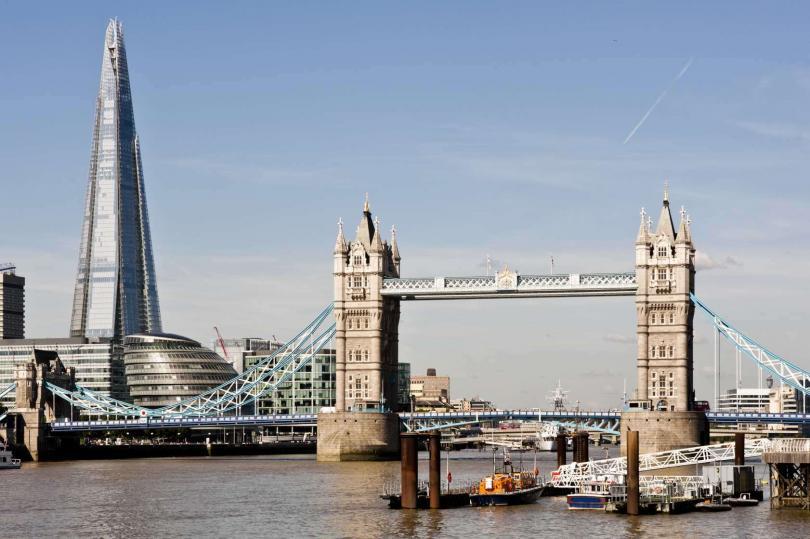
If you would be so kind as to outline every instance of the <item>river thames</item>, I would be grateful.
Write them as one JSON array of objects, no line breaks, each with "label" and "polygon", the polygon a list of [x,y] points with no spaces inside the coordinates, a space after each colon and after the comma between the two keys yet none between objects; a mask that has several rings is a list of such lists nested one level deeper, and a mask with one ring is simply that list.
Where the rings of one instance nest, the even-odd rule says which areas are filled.
[{"label": "river thames", "polygon": [[[767,501],[754,508],[739,508],[720,514],[657,515],[630,517],[594,511],[567,512],[564,498],[543,498],[531,506],[410,511],[390,510],[379,496],[384,483],[399,479],[399,462],[316,463],[313,455],[211,458],[178,458],[26,463],[21,470],[0,472],[3,495],[2,536],[7,537],[366,537],[551,537],[807,537],[810,532],[810,513],[793,510],[770,510]],[[453,455],[450,465],[454,484],[477,479],[491,470],[492,462],[489,452],[466,451]],[[546,453],[540,455],[540,471],[545,474],[554,467],[554,454]],[[420,478],[427,478],[426,454],[420,454]],[[601,450],[592,448],[592,458],[601,457]],[[530,455],[525,461],[528,470],[533,466]]]}]

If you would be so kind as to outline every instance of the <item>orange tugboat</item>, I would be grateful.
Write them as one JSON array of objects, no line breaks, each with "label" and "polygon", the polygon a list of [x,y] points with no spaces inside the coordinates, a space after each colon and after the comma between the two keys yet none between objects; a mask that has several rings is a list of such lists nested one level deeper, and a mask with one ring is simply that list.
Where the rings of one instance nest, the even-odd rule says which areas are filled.
[{"label": "orange tugboat", "polygon": [[495,457],[493,453],[493,473],[481,479],[477,488],[470,493],[470,504],[474,506],[507,505],[514,505],[532,503],[541,495],[545,487],[537,482],[539,471],[536,466],[532,472],[528,472],[521,469],[515,470],[508,455],[505,452],[502,466],[500,470],[496,469],[495,462]]}]

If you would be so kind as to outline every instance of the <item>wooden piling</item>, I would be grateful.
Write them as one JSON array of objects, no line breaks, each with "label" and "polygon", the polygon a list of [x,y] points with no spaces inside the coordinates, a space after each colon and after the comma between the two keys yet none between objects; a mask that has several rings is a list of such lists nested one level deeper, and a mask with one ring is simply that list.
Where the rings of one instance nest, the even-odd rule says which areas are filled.
[{"label": "wooden piling", "polygon": [[402,433],[400,436],[401,458],[401,507],[404,509],[417,509],[418,480],[418,436],[414,433]]},{"label": "wooden piling", "polygon": [[639,431],[626,431],[627,439],[627,514],[632,515],[639,515],[639,510],[640,493],[639,486]]},{"label": "wooden piling", "polygon": [[429,505],[431,509],[441,509],[441,457],[440,432],[434,431],[429,434]]},{"label": "wooden piling", "polygon": [[734,464],[738,466],[745,464],[745,434],[739,432],[735,434],[735,443],[734,460]]}]

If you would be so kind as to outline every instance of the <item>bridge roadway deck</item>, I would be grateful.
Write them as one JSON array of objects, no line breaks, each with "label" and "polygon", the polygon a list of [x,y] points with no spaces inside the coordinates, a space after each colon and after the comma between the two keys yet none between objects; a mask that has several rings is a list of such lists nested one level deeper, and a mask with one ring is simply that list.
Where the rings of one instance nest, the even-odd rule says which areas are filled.
[{"label": "bridge roadway deck", "polygon": [[[134,430],[221,427],[266,426],[274,427],[293,426],[307,427],[317,425],[317,414],[287,414],[285,415],[249,415],[198,417],[183,417],[160,419],[149,418],[76,421],[59,420],[50,424],[54,432],[75,432],[105,430]],[[549,411],[527,410],[499,410],[501,411],[400,413],[400,418],[405,422],[410,420],[440,422],[451,424],[475,423],[504,420],[558,421],[571,422],[601,420],[619,420],[621,412],[615,410],[601,411]],[[781,414],[765,413],[737,413],[707,412],[708,420],[714,424],[754,423],[763,424],[770,423],[785,424],[810,424],[810,414],[786,413]]]}]

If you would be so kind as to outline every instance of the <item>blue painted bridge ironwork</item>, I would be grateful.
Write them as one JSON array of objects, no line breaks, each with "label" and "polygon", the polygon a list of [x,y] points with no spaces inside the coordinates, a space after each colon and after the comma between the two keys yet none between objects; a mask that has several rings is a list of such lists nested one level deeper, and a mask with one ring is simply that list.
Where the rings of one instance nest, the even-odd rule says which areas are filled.
[{"label": "blue painted bridge ironwork", "polygon": [[[580,425],[585,429],[612,434],[618,434],[618,424],[621,412],[616,410],[604,411],[579,411],[498,410],[500,411],[400,413],[400,418],[406,426],[414,425],[414,430],[443,429],[494,421],[515,420],[552,422],[570,426]],[[52,423],[51,427],[54,432],[75,432],[117,430],[135,430],[262,426],[271,427],[314,427],[317,423],[317,414],[285,414],[281,415],[244,415],[197,417],[153,418],[75,421],[59,420]],[[707,412],[707,417],[712,424],[775,424],[810,425],[810,414],[788,413],[739,413]]]}]

